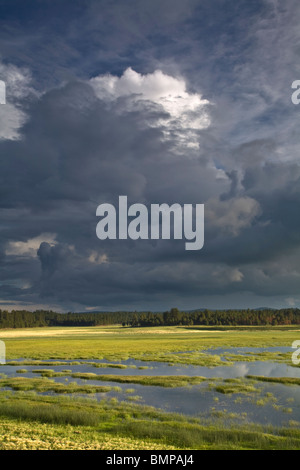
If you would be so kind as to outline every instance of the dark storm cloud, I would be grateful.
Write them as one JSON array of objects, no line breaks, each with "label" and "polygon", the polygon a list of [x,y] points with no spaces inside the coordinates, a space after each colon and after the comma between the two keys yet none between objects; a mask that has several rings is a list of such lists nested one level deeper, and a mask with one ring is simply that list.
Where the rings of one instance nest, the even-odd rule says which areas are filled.
[{"label": "dark storm cloud", "polygon": [[[298,111],[290,102],[290,84],[297,76],[299,6],[292,0],[283,4],[275,0],[247,2],[199,1],[117,2],[92,0],[88,2],[25,2],[2,2],[4,9],[0,36],[2,48],[2,73],[18,79],[23,93],[12,89],[9,119],[1,118],[0,165],[1,251],[0,300],[25,305],[54,305],[63,309],[102,308],[168,308],[176,302],[182,307],[195,307],[222,302],[221,297],[261,303],[256,299],[288,296],[292,303],[297,296],[300,231],[298,214],[300,190]],[[139,201],[148,207],[153,203],[205,203],[205,246],[198,252],[185,252],[183,241],[109,240],[102,242],[96,238],[96,207],[105,201],[117,205],[119,195],[128,195],[129,204]],[[157,98],[158,89],[168,86],[176,108],[167,109]],[[176,96],[181,79],[185,82],[187,112],[178,110]],[[142,73],[149,73],[147,86],[136,85],[140,100],[132,97],[132,86],[142,80]],[[207,107],[192,109],[193,100],[201,95],[209,102]],[[129,70],[126,80],[123,74],[130,67],[138,73]],[[153,75],[160,68],[165,75]],[[205,112],[210,122],[205,125]]]},{"label": "dark storm cloud", "polygon": [[[147,112],[154,113],[153,108],[119,114],[117,103],[110,106],[96,98],[90,86],[82,83],[72,83],[58,90],[51,91],[32,105],[30,119],[23,129],[23,138],[17,142],[3,142],[3,147],[10,158],[2,168],[3,207],[30,208],[31,212],[21,214],[15,231],[8,232],[7,239],[19,241],[22,233],[24,240],[49,232],[56,234],[57,245],[42,241],[36,253],[41,264],[41,277],[33,280],[37,294],[47,298],[55,297],[57,301],[84,304],[109,305],[116,297],[120,303],[131,294],[135,304],[142,294],[145,300],[154,295],[169,295],[180,291],[183,296],[199,293],[228,292],[231,281],[238,284],[243,280],[240,272],[231,267],[227,273],[223,267],[216,276],[214,263],[229,263],[236,259],[247,259],[244,243],[248,236],[243,229],[240,237],[232,237],[233,224],[229,226],[229,233],[222,234],[222,226],[207,223],[209,236],[204,251],[196,255],[199,264],[184,250],[183,243],[115,241],[99,242],[95,236],[95,210],[98,203],[109,201],[116,203],[116,196],[124,193],[134,202],[186,202],[195,203],[209,200],[226,192],[233,193],[234,172],[229,179],[216,179],[217,170],[208,168],[206,158],[201,159],[201,151],[197,159],[173,155],[168,144],[161,142],[161,130],[144,128],[141,124],[147,118]],[[231,201],[221,214],[225,222],[233,205]],[[245,218],[248,200],[241,202],[246,204],[239,209]],[[258,258],[263,243],[258,243]],[[236,224],[239,220],[232,217],[232,223]],[[156,117],[162,116],[158,110]]]},{"label": "dark storm cloud", "polygon": [[[165,202],[198,201],[213,194],[212,187],[224,189],[224,183],[215,182],[215,172],[197,161],[174,155],[169,142],[162,142],[162,130],[158,127],[148,128],[144,123],[148,120],[160,118],[166,114],[146,102],[142,110],[127,111],[120,114],[120,99],[109,106],[97,98],[89,85],[77,82],[49,92],[32,104],[29,113],[30,117],[22,130],[22,138],[18,141],[4,141],[0,144],[3,156],[10,156],[1,160],[1,184],[2,190],[1,205],[7,217],[6,237],[1,240],[7,257],[26,258],[32,264],[33,252],[28,249],[39,235],[42,240],[37,252],[41,265],[41,280],[31,279],[37,294],[50,297],[55,295],[60,301],[74,301],[85,304],[85,297],[97,298],[97,304],[101,303],[107,290],[111,292],[139,290],[143,282],[143,272],[149,269],[141,264],[139,268],[138,282],[127,282],[135,270],[134,266],[138,259],[150,262],[152,256],[159,262],[159,253],[153,244],[140,245],[138,249],[131,243],[99,243],[95,235],[96,220],[95,213],[97,205],[102,202],[116,202],[119,194],[126,194],[132,202]],[[43,233],[55,234],[53,247],[47,242],[43,242]],[[106,258],[115,263],[109,266],[109,277]],[[126,275],[127,263],[131,266],[130,274]],[[141,290],[150,289],[150,280]],[[15,218],[11,217],[10,208],[14,208]]]}]

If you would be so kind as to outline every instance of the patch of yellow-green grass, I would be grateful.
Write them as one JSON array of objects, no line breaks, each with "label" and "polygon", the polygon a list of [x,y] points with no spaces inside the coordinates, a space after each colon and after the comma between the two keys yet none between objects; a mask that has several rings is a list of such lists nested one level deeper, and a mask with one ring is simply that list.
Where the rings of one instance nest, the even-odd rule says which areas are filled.
[{"label": "patch of yellow-green grass", "polygon": [[[210,360],[212,365],[219,364],[218,358],[206,359],[199,355],[204,349],[222,347],[226,348],[247,346],[251,347],[290,346],[300,335],[298,330],[292,327],[246,328],[239,328],[221,327],[217,329],[212,327],[183,327],[123,328],[119,326],[112,327],[85,327],[20,329],[0,331],[0,338],[6,343],[6,356],[7,360],[22,358],[26,359],[49,360],[104,359],[115,361],[130,358],[146,360],[167,360],[175,363],[182,362],[179,352],[185,352],[187,364],[196,359],[199,365],[201,359]],[[170,353],[175,353],[173,358],[165,357]],[[194,351],[197,357],[189,351]]]},{"label": "patch of yellow-green grass", "polygon": [[92,373],[85,373],[81,372],[68,374],[68,372],[56,372],[52,370],[34,370],[35,373],[41,374],[42,378],[36,378],[17,377],[0,379],[0,387],[9,387],[15,390],[34,390],[40,392],[52,391],[56,393],[80,393],[78,392],[92,393],[108,392],[114,388],[110,386],[80,385],[73,383],[63,384],[50,379],[51,378],[69,376],[75,379],[94,380],[108,382],[113,382],[125,384],[136,384],[148,386],[156,386],[172,388],[179,387],[184,387],[199,384],[208,379],[198,376],[191,377],[187,376],[128,376],[108,374],[106,375],[99,375]]},{"label": "patch of yellow-green grass", "polygon": [[18,418],[0,417],[1,434],[0,435],[0,450],[114,450],[171,450],[176,448],[174,446],[163,444],[159,444],[148,439],[142,439],[120,436],[116,436],[103,432],[100,433],[92,427],[84,426],[67,426],[55,424],[22,421]]},{"label": "patch of yellow-green grass", "polygon": [[268,392],[266,392],[260,397],[254,400],[254,403],[258,406],[264,406],[271,403],[272,405],[276,404],[277,399],[272,393]]},{"label": "patch of yellow-green grass", "polygon": [[83,385],[79,385],[76,383],[71,383],[65,384],[56,382],[47,378],[38,378],[14,377],[10,378],[0,379],[0,388],[8,387],[18,391],[26,391],[47,392],[51,391],[57,393],[103,393],[111,391],[112,387],[105,386]]},{"label": "patch of yellow-green grass", "polygon": [[50,366],[55,367],[53,366],[74,365],[78,365],[82,364],[78,361],[66,362],[68,361],[50,361],[36,360],[32,360],[26,359],[28,360],[15,361],[11,360],[2,365],[2,367],[9,366],[22,366],[26,365],[27,366]]},{"label": "patch of yellow-green grass", "polygon": [[254,380],[266,382],[277,383],[287,385],[300,385],[300,378],[290,377],[268,377],[253,375],[248,375],[247,378]]},{"label": "patch of yellow-green grass", "polygon": [[138,376],[112,375],[114,374],[99,375],[88,373],[73,373],[71,376],[75,378],[98,380],[108,382],[115,382],[129,384],[136,384],[152,386],[169,387],[173,388],[176,387],[184,387],[188,385],[192,385],[199,384],[206,380],[206,378],[198,376],[194,377],[184,376],[148,376],[144,375]]},{"label": "patch of yellow-green grass", "polygon": [[[106,363],[100,363],[92,362],[89,364],[96,368],[112,368],[121,369],[125,369],[129,368],[129,366],[124,364],[120,364]],[[88,363],[87,364],[88,366]]]},{"label": "patch of yellow-green grass", "polygon": [[23,365],[30,366],[58,366],[69,365],[67,366],[76,365],[83,365],[92,366],[96,368],[110,368],[125,369],[133,367],[124,364],[106,363],[100,363],[93,361],[86,361],[82,362],[76,361],[54,361],[32,360],[23,360],[21,361],[9,361],[2,365],[5,366],[19,366]]},{"label": "patch of yellow-green grass", "polygon": [[241,361],[245,362],[266,361],[281,363],[291,363],[291,353],[283,353],[279,351],[269,352],[271,351],[265,351],[263,352],[247,352],[243,354],[239,354],[226,352],[222,355],[223,359],[232,363],[235,362]]},{"label": "patch of yellow-green grass", "polygon": [[140,360],[145,361],[155,361],[167,363],[170,365],[194,365],[208,367],[224,366],[234,364],[230,361],[224,361],[220,355],[208,354],[204,352],[200,351],[184,352],[176,354],[177,353],[167,352],[169,351],[163,352],[164,351],[153,354],[154,353],[144,353],[136,357]]},{"label": "patch of yellow-green grass", "polygon": [[260,390],[254,387],[252,384],[245,381],[241,379],[224,379],[223,383],[214,386],[215,391],[216,391],[223,394],[239,394],[258,393],[261,391]]},{"label": "patch of yellow-green grass", "polygon": [[101,449],[169,449],[224,449],[229,450],[258,449],[262,450],[289,449],[298,449],[300,442],[300,431],[294,427],[282,429],[250,425],[225,426],[214,423],[202,423],[201,419],[187,417],[173,413],[168,413],[134,403],[128,403],[109,400],[96,401],[65,397],[58,398],[16,393],[2,392],[0,396],[0,422],[5,430],[0,439],[0,449],[23,448],[44,448]]},{"label": "patch of yellow-green grass", "polygon": [[170,375],[170,376],[124,375],[117,375],[111,374],[99,375],[95,373],[87,372],[74,372],[74,373],[67,371],[56,372],[50,369],[38,369],[31,371],[34,373],[39,374],[43,377],[51,378],[69,376],[76,379],[105,381],[106,382],[116,382],[128,384],[136,384],[152,386],[171,387],[183,387],[202,383],[206,378],[198,376],[186,376],[182,375],[174,376]]}]

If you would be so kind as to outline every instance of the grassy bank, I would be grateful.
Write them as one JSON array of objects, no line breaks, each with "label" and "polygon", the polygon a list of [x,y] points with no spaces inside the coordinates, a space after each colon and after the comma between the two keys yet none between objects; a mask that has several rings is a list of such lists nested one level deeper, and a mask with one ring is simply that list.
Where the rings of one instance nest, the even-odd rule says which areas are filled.
[{"label": "grassy bank", "polygon": [[217,422],[203,423],[198,419],[167,413],[148,407],[133,404],[119,403],[114,400],[107,400],[97,403],[92,400],[72,399],[65,397],[44,397],[21,393],[14,394],[1,392],[0,397],[0,408],[1,424],[0,449],[23,448],[82,449],[218,449],[300,449],[300,429],[280,429],[256,426],[225,426]]}]

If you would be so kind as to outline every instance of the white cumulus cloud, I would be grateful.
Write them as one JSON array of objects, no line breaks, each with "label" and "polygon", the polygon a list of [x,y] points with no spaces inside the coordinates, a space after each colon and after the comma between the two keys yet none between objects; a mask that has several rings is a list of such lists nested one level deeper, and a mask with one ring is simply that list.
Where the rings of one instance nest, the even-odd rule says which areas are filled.
[{"label": "white cumulus cloud", "polygon": [[120,78],[110,74],[102,75],[92,78],[90,82],[97,96],[101,99],[107,102],[114,101],[121,97],[125,97],[129,98],[127,111],[143,104],[151,103],[160,107],[163,112],[166,113],[166,117],[159,117],[153,125],[163,127],[165,138],[175,137],[178,143],[189,147],[198,148],[197,131],[209,127],[210,123],[210,117],[207,108],[209,101],[202,98],[199,93],[189,93],[187,90],[187,85],[184,79],[171,76],[166,74],[159,70],[144,75],[137,72],[128,67]]}]

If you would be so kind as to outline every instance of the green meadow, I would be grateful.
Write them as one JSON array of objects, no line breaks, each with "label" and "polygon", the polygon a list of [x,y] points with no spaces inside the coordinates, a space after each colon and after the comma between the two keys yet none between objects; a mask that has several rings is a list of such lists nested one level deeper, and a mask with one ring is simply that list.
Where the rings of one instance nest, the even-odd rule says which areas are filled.
[{"label": "green meadow", "polygon": [[[102,327],[38,328],[0,331],[0,338],[6,345],[6,365],[0,366],[0,450],[23,449],[96,449],[150,450],[165,449],[229,449],[250,450],[259,449],[284,450],[300,448],[300,423],[293,417],[293,398],[288,396],[285,412],[287,418],[285,426],[265,425],[250,422],[240,406],[236,412],[212,407],[209,417],[186,415],[143,404],[135,387],[181,391],[183,400],[192,386],[200,387],[198,392],[212,394],[217,405],[224,398],[233,397],[236,404],[250,403],[263,410],[270,406],[275,411],[284,408],[272,392],[264,392],[263,385],[284,387],[285,394],[292,387],[295,394],[300,393],[300,380],[296,377],[279,377],[273,378],[254,375],[231,379],[212,376],[216,367],[230,367],[238,361],[246,364],[257,361],[291,365],[291,352],[269,351],[242,353],[225,351],[231,348],[244,348],[291,347],[293,341],[300,339],[300,333],[296,327],[170,327],[130,328],[119,326]],[[197,375],[177,374],[176,367],[205,366],[212,371],[210,378]],[[151,361],[170,366],[171,375],[154,374]],[[82,360],[95,372],[74,372],[71,368],[80,365]],[[126,359],[141,361],[146,365],[121,364]],[[15,366],[15,376],[8,375],[8,366]]]},{"label": "green meadow", "polygon": [[[169,327],[130,328],[119,326],[111,326],[107,327],[62,327],[4,330],[0,330],[0,339],[6,342],[6,359],[10,360],[23,358],[40,360],[55,359],[59,360],[94,359],[123,360],[127,358],[146,360],[172,361],[178,363],[206,363],[211,359],[201,352],[208,348],[261,347],[276,346],[290,346],[294,340],[300,338],[299,327],[224,327],[183,327],[179,326]],[[281,354],[262,353],[259,358],[282,360]],[[212,365],[219,362],[219,356],[213,356]],[[249,355],[246,360],[251,360],[254,356]],[[229,356],[232,360],[236,360],[235,355]],[[181,355],[175,355],[178,351]]]}]

